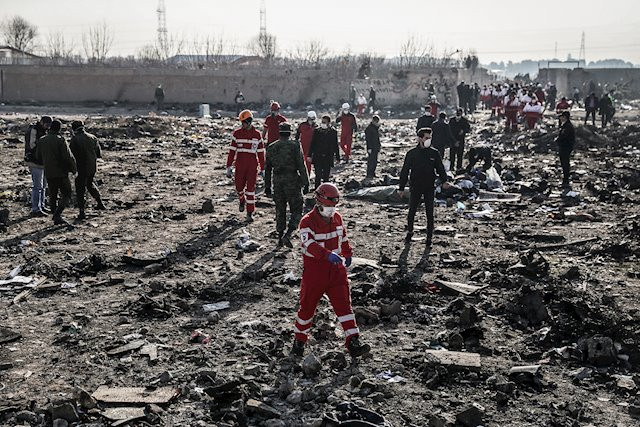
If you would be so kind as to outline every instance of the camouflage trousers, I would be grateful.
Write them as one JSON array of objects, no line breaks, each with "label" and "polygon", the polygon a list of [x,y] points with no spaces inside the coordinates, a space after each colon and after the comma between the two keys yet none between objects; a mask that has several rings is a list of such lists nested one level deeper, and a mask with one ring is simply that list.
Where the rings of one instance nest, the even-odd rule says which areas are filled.
[{"label": "camouflage trousers", "polygon": [[276,229],[279,234],[283,233],[287,224],[287,204],[289,205],[290,215],[289,223],[287,229],[287,233],[293,233],[297,228],[302,217],[303,205],[303,199],[300,187],[288,185],[286,186],[280,186],[276,185],[273,192],[273,199],[275,204],[276,214]]}]

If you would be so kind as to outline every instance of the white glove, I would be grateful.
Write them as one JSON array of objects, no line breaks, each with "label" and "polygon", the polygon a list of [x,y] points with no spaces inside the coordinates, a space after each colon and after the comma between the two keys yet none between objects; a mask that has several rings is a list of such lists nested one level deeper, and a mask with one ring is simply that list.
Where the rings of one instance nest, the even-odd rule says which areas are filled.
[{"label": "white glove", "polygon": [[233,174],[233,169],[232,167],[228,167],[226,173],[227,178],[231,178]]}]

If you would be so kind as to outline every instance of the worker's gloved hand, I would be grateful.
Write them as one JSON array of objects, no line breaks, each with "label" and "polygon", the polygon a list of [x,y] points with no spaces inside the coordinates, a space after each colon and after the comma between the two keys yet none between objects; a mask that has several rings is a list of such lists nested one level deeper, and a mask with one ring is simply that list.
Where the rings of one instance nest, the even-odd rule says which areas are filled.
[{"label": "worker's gloved hand", "polygon": [[305,194],[309,193],[309,186],[307,185],[303,187],[303,194]]},{"label": "worker's gloved hand", "polygon": [[345,260],[345,266],[349,268],[352,263],[352,257],[347,257]]},{"label": "worker's gloved hand", "polygon": [[233,171],[232,167],[228,167],[226,173],[227,178],[231,178],[233,173]]},{"label": "worker's gloved hand", "polygon": [[262,178],[264,178],[265,174],[264,170],[261,170],[258,175]]},{"label": "worker's gloved hand", "polygon": [[342,258],[338,255],[332,252],[328,255],[327,260],[332,264],[341,264],[342,262]]}]

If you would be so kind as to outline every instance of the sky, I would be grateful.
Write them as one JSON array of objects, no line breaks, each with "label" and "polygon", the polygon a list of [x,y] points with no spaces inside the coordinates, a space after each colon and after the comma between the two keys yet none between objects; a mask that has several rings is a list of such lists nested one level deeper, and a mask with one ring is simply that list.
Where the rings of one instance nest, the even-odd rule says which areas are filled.
[{"label": "sky", "polygon": [[[376,52],[387,57],[397,56],[402,43],[412,36],[434,46],[437,52],[475,49],[482,63],[555,57],[557,43],[557,57],[565,60],[568,54],[578,58],[581,35],[585,31],[586,62],[608,58],[620,58],[640,65],[640,0],[579,1],[537,0],[533,2],[459,0],[455,1],[403,0],[383,1],[325,0],[311,3],[289,0],[266,0],[267,32],[276,36],[281,53],[295,49],[309,40],[320,40],[334,53]],[[0,0],[0,20],[18,14],[38,26],[41,44],[50,32],[62,32],[81,51],[81,34],[91,26],[104,22],[113,31],[114,39],[111,55],[134,55],[142,45],[153,43],[157,36],[157,0],[56,0],[55,4],[42,0]],[[258,33],[260,0],[227,1],[205,0],[165,0],[168,33],[174,37],[189,40],[206,36],[221,37],[245,50],[248,41]]]}]

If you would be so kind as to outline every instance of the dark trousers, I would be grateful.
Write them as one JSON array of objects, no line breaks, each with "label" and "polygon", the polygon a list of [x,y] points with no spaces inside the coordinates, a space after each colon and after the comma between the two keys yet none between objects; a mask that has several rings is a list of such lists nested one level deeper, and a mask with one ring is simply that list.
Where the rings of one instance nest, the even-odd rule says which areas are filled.
[{"label": "dark trousers", "polygon": [[590,115],[591,117],[591,118],[593,126],[595,126],[596,115],[596,111],[594,110],[587,110],[586,113],[584,121],[585,126],[586,125],[589,118]]},{"label": "dark trousers", "polygon": [[434,145],[433,147],[437,149],[437,150],[440,154],[441,157],[444,161],[445,148],[447,147],[444,145]]},{"label": "dark trousers", "polygon": [[431,240],[434,228],[434,194],[435,190],[433,185],[426,188],[411,188],[410,193],[409,208],[407,220],[407,228],[409,232],[413,232],[415,216],[418,208],[424,199],[427,219],[427,239]]},{"label": "dark trousers", "polygon": [[164,97],[157,97],[156,100],[157,111],[160,111],[164,109]]},{"label": "dark trousers", "polygon": [[371,150],[367,160],[367,177],[374,177],[378,161],[379,150]]},{"label": "dark trousers", "polygon": [[319,187],[322,182],[328,182],[330,178],[331,166],[331,161],[319,161],[314,163],[315,177],[315,188]]},{"label": "dark trousers", "polygon": [[613,117],[613,113],[606,113],[602,114],[602,125],[603,129],[607,124],[611,123],[612,117]]},{"label": "dark trousers", "polygon": [[450,170],[454,171],[454,170],[463,168],[462,167],[464,148],[465,143],[464,138],[457,141],[457,146],[453,147],[454,146],[450,147]]},{"label": "dark trousers", "polygon": [[[286,226],[287,228],[287,234],[290,234],[296,230],[302,217],[303,205],[303,198],[299,187],[275,186],[273,196],[276,213],[276,229],[279,234],[283,233]],[[290,220],[287,227],[287,205],[289,205],[290,215]]]},{"label": "dark trousers", "polygon": [[76,194],[78,207],[80,211],[84,211],[85,205],[85,191],[89,190],[88,191],[95,200],[99,203],[101,203],[101,196],[97,187],[94,182],[95,173],[79,175],[75,179]]},{"label": "dark trousers", "polygon": [[563,174],[563,184],[567,186],[570,182],[570,159],[573,147],[559,147],[559,156]]},{"label": "dark trousers", "polygon": [[[53,218],[60,218],[64,209],[70,204],[72,191],[71,183],[68,177],[53,178],[47,177],[50,194],[50,205],[53,212]],[[58,201],[58,196],[60,193],[60,198]]]}]

